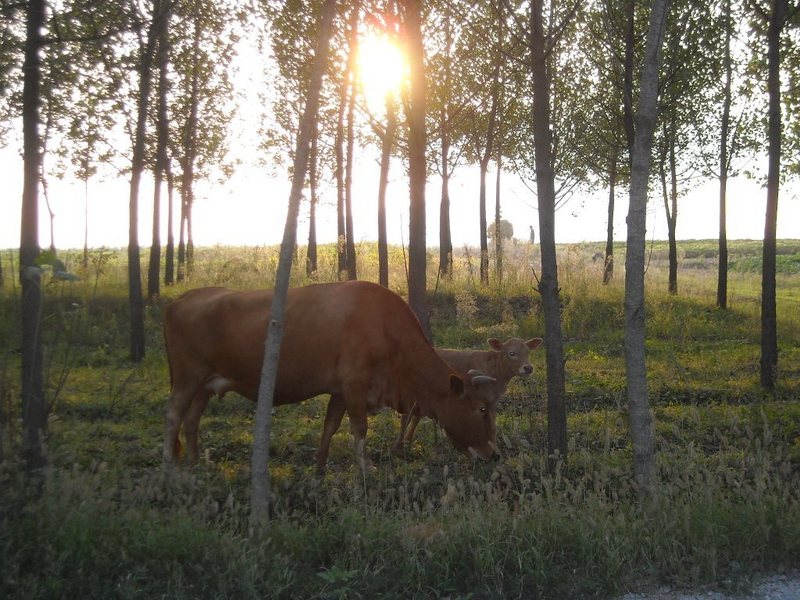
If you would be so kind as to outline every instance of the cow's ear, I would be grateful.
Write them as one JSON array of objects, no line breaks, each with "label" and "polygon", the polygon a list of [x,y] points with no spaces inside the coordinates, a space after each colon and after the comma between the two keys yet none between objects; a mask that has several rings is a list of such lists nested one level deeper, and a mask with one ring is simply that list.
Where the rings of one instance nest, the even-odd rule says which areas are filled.
[{"label": "cow's ear", "polygon": [[462,378],[455,374],[450,374],[450,387],[451,393],[457,396],[462,396],[464,392],[464,382]]},{"label": "cow's ear", "polygon": [[527,347],[531,350],[533,350],[537,348],[541,345],[543,341],[542,338],[533,338],[531,339],[526,341],[525,343]]},{"label": "cow's ear", "polygon": [[493,349],[497,351],[501,351],[503,350],[503,346],[501,341],[497,338],[489,338],[487,341],[488,345]]}]

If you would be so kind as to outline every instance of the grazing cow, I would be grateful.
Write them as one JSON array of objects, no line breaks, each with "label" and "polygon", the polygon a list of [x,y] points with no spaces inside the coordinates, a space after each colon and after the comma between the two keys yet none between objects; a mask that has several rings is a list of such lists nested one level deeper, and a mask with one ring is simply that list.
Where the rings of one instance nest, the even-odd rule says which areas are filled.
[{"label": "grazing cow", "polygon": [[[436,348],[436,353],[452,368],[463,376],[473,376],[477,374],[493,379],[483,386],[489,402],[496,403],[505,392],[509,382],[515,376],[529,376],[533,370],[529,357],[529,352],[539,347],[542,342],[542,338],[533,338],[526,341],[519,338],[510,338],[505,343],[496,338],[487,339],[490,350],[461,350]],[[416,412],[403,414],[400,433],[394,448],[399,451],[405,442],[411,442],[420,417]]]},{"label": "grazing cow", "polygon": [[[331,402],[326,417],[322,443],[326,451],[317,453],[317,469],[324,469],[328,444],[345,411],[349,414],[358,463],[364,466],[364,441],[367,430],[367,414],[387,405],[402,414],[414,410],[439,422],[456,448],[466,454],[489,460],[495,453],[494,407],[486,401],[475,383],[456,374],[436,353],[425,338],[416,316],[400,296],[378,285],[366,282],[352,281],[289,289],[287,298],[283,337],[274,398],[274,405],[294,403],[328,392],[340,401]],[[164,459],[172,463],[180,454],[179,429],[183,424],[188,462],[198,460],[198,423],[211,395],[234,391],[252,400],[257,399],[272,291],[235,291],[223,288],[200,288],[184,294],[165,308],[164,331],[171,381],[165,424]]]}]

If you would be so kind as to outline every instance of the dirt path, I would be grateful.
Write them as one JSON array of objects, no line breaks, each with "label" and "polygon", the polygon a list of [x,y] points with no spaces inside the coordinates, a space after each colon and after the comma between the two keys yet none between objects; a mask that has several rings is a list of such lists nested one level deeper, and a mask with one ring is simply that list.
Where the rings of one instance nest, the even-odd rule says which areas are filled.
[{"label": "dirt path", "polygon": [[716,591],[712,589],[691,592],[683,591],[676,591],[665,587],[643,592],[629,593],[616,600],[800,600],[800,573],[787,574],[758,577],[754,580],[751,591],[739,593]]}]

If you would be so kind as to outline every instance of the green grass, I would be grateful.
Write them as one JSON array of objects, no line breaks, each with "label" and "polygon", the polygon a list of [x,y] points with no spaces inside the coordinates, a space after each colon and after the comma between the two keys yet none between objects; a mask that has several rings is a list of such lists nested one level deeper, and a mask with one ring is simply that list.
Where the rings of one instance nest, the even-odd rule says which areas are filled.
[{"label": "green grass", "polygon": [[[633,481],[626,410],[621,266],[611,286],[600,285],[601,267],[590,259],[601,245],[559,246],[567,384],[569,460],[555,475],[548,474],[544,351],[533,352],[534,375],[511,383],[497,419],[502,461],[476,465],[457,453],[429,420],[421,423],[414,443],[401,458],[390,451],[399,426],[397,416],[383,412],[371,418],[367,445],[376,468],[364,477],[353,465],[347,422],[334,437],[326,476],[314,476],[314,456],[327,400],[323,397],[278,409],[273,421],[271,476],[275,498],[269,534],[259,540],[248,536],[249,465],[253,430],[253,403],[234,395],[212,401],[201,422],[201,462],[192,469],[166,470],[161,461],[164,405],[168,391],[168,376],[160,330],[163,305],[188,287],[216,284],[244,287],[268,285],[274,275],[276,248],[198,248],[191,282],[168,288],[146,314],[148,356],[139,366],[128,363],[124,256],[98,253],[95,267],[78,284],[47,284],[44,332],[48,393],[53,403],[47,443],[51,466],[38,482],[26,481],[14,459],[0,465],[0,598],[218,598],[439,598],[606,598],[647,581],[686,586],[709,583],[733,592],[746,591],[753,572],[800,567],[800,310],[800,275],[786,270],[778,278],[779,385],[774,395],[764,395],[758,384],[760,275],[744,269],[731,269],[730,310],[715,309],[715,242],[683,242],[678,296],[666,294],[666,245],[654,244],[647,275],[648,380],[656,427],[658,494],[652,506],[639,503]],[[453,280],[436,282],[435,265],[430,275],[432,320],[437,345],[482,348],[487,337],[541,336],[544,326],[535,286],[538,258],[522,244],[510,248],[504,280],[480,288],[463,252],[458,252]],[[19,446],[18,294],[7,280],[0,301],[0,395],[6,426],[3,442],[7,457]],[[363,243],[359,249],[359,276],[377,279],[375,248]],[[734,242],[730,254],[743,262],[760,257],[759,242]],[[402,251],[392,250],[392,288],[404,292]],[[335,278],[333,248],[322,248],[319,281]],[[779,253],[790,262],[800,251],[798,242],[781,241]],[[295,269],[294,285],[308,283],[302,269]]]}]

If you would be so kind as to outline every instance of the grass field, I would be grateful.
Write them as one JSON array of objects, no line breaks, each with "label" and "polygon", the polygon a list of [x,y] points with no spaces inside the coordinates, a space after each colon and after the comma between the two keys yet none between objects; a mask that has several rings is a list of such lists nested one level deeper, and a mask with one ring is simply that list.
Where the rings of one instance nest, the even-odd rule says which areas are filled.
[{"label": "grass field", "polygon": [[[38,485],[26,480],[14,459],[0,465],[0,597],[7,598],[510,598],[605,598],[654,580],[680,586],[710,583],[728,591],[747,591],[753,573],[800,567],[800,241],[782,240],[778,252],[779,387],[769,396],[759,388],[760,242],[736,241],[730,247],[729,310],[715,309],[716,241],[680,242],[679,295],[667,295],[666,243],[648,246],[647,294],[648,383],[656,423],[658,492],[653,505],[640,505],[633,482],[624,385],[623,310],[624,247],[616,250],[617,270],[613,284],[601,285],[600,244],[559,246],[567,384],[569,457],[554,476],[547,473],[544,352],[532,352],[533,376],[512,381],[497,418],[501,461],[477,465],[458,454],[429,421],[424,421],[405,457],[390,452],[399,424],[396,414],[382,413],[371,418],[367,449],[377,469],[364,475],[354,465],[346,422],[334,438],[326,476],[315,477],[313,460],[327,398],[279,408],[273,421],[271,474],[275,496],[270,534],[262,540],[247,536],[249,472],[254,406],[235,394],[211,402],[201,423],[201,464],[172,472],[161,465],[164,408],[169,384],[160,327],[163,306],[187,288],[215,284],[240,288],[272,285],[278,248],[198,248],[191,281],[162,290],[162,297],[146,310],[147,356],[139,366],[128,362],[125,254],[121,251],[93,250],[89,268],[82,272],[78,254],[60,253],[81,282],[46,284],[44,319],[47,388],[52,407],[47,444],[51,465]],[[487,338],[543,335],[540,301],[534,289],[539,268],[536,248],[518,243],[506,249],[504,280],[480,287],[475,249],[458,249],[453,280],[436,281],[434,252],[430,254],[431,319],[437,346],[482,348]],[[0,298],[0,393],[4,456],[12,456],[20,437],[19,374],[19,291],[12,280],[14,253],[1,252],[6,280]],[[359,246],[359,278],[377,281],[377,249],[366,243]],[[391,289],[405,293],[404,262],[401,248],[391,249]],[[323,247],[317,280],[335,280],[334,248]],[[307,284],[301,248],[292,285]]]}]

